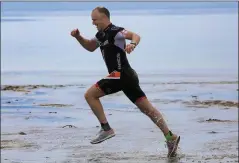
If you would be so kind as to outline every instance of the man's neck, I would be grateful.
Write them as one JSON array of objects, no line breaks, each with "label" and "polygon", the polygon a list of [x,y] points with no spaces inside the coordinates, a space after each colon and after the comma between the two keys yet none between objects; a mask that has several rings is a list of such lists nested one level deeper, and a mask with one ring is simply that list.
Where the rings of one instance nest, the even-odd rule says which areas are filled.
[{"label": "man's neck", "polygon": [[104,28],[103,31],[107,29],[110,24],[112,24],[110,21],[106,23]]}]

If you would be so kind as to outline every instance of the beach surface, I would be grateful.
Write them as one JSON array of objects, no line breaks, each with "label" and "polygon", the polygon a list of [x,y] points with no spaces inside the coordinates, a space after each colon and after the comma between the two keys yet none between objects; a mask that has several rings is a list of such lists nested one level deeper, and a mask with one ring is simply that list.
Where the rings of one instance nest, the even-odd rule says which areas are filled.
[{"label": "beach surface", "polygon": [[[34,73],[28,76],[14,74],[15,80],[12,80],[12,74],[3,74],[4,79],[1,88],[1,163],[8,163],[89,163],[142,163],[146,162],[155,163],[175,162],[182,163],[186,162],[219,163],[238,162],[238,80],[236,76],[203,75],[163,74],[139,74],[141,86],[152,103],[163,115],[170,129],[181,137],[177,158],[170,160],[166,159],[167,151],[165,140],[160,130],[154,125],[150,119],[146,116],[120,92],[112,95],[101,98],[110,126],[115,129],[116,136],[104,142],[94,145],[90,144],[90,140],[96,135],[100,128],[97,120],[84,99],[84,93],[94,82],[101,74],[92,76],[85,80],[85,76],[78,74],[78,76],[70,75],[55,74],[45,75]],[[41,77],[40,82],[37,77]],[[55,82],[50,81],[54,78]],[[77,77],[79,81],[75,80]]]}]

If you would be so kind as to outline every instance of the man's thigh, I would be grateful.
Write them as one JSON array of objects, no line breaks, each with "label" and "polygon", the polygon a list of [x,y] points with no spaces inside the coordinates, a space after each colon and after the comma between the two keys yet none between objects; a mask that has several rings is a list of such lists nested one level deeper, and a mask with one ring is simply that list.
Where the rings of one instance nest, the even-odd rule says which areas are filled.
[{"label": "man's thigh", "polygon": [[123,70],[121,81],[122,83],[122,89],[125,94],[130,100],[131,102],[135,104],[140,100],[146,98],[146,96],[142,89],[141,88],[139,84],[139,79],[137,74],[136,71],[130,68]]},{"label": "man's thigh", "polygon": [[134,84],[136,85],[130,85],[123,87],[123,91],[127,97],[128,97],[131,102],[135,104],[141,100],[146,98],[146,96],[142,89],[141,88],[138,84]]},{"label": "man's thigh", "polygon": [[94,85],[99,89],[106,95],[112,94],[118,92],[122,90],[120,80],[116,79],[102,79],[100,80]]}]

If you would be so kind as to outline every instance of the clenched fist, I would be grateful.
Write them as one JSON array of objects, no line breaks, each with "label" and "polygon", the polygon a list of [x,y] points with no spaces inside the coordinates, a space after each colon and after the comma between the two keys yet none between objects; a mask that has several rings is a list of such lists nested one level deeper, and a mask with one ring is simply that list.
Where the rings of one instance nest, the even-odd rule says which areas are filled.
[{"label": "clenched fist", "polygon": [[71,31],[71,36],[73,37],[77,37],[81,34],[80,33],[78,29],[75,29]]},{"label": "clenched fist", "polygon": [[125,51],[129,54],[135,49],[135,45],[131,44],[128,44],[125,49]]}]

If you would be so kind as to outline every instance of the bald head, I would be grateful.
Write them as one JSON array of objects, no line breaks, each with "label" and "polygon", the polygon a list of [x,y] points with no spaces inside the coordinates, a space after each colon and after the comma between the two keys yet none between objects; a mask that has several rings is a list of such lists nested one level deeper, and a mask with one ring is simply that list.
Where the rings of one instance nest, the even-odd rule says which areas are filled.
[{"label": "bald head", "polygon": [[101,6],[97,7],[92,11],[98,10],[97,11],[102,14],[104,14],[109,20],[110,18],[110,13],[108,9],[104,7],[99,7]]}]

